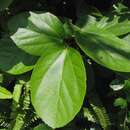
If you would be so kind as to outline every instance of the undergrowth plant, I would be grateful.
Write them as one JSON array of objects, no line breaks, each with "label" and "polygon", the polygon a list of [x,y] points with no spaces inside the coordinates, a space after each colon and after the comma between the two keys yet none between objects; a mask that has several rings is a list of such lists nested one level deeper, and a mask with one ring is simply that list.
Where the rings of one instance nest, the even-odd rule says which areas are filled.
[{"label": "undergrowth plant", "polygon": [[[42,10],[23,11],[14,16],[10,16],[6,24],[7,29],[3,27],[5,24],[1,24],[0,55],[0,68],[1,72],[0,81],[0,108],[4,107],[0,111],[0,123],[1,129],[12,130],[44,130],[61,129],[65,130],[70,129],[74,130],[79,129],[84,130],[93,128],[96,130],[111,130],[120,129],[124,130],[129,129],[130,118],[130,114],[128,105],[129,101],[129,83],[130,61],[130,21],[128,17],[130,13],[128,8],[120,3],[113,5],[114,10],[106,15],[101,14],[98,10],[91,8],[91,13],[85,12],[77,12],[77,19],[73,21],[71,19],[63,17],[59,17],[47,11],[46,6]],[[115,77],[112,81],[106,84],[110,86],[107,97],[111,96],[110,100],[113,100],[113,104],[110,103],[105,105],[105,100],[102,99],[103,97],[96,87],[96,81],[94,77],[96,74],[90,72],[90,68],[94,71],[93,64],[99,67],[102,67],[106,70],[114,73]],[[18,1],[2,0],[0,3],[1,15],[5,11],[6,14],[10,15],[8,6],[13,2],[12,4]],[[120,120],[114,118],[114,110],[119,112],[118,118],[121,113],[122,119]],[[75,127],[78,121],[86,122],[83,125]],[[118,107],[119,110],[114,109],[112,113],[109,108],[111,104],[111,107]],[[120,82],[114,82],[116,81],[126,81],[119,85]],[[42,7],[41,3],[38,3],[38,7]],[[105,91],[105,85],[101,89]],[[117,93],[120,89],[121,93]]]}]

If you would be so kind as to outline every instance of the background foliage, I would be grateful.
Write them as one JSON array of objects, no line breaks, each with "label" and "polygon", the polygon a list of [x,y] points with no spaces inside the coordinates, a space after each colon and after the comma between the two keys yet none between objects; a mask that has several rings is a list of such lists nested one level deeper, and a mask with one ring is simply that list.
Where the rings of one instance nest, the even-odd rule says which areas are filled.
[{"label": "background foliage", "polygon": [[[75,0],[30,0],[26,1],[22,0],[1,0],[0,3],[0,130],[51,130],[55,129],[64,130],[129,130],[130,128],[130,74],[129,75],[130,69],[129,65],[130,63],[130,10],[129,11],[130,4],[129,0]],[[60,106],[56,102],[60,97]],[[58,96],[60,88],[62,93]]]}]

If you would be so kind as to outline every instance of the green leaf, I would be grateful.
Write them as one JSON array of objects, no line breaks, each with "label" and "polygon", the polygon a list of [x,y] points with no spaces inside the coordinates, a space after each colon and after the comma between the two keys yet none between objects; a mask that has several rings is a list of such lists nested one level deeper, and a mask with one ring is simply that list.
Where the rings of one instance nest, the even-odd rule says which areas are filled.
[{"label": "green leaf", "polygon": [[130,123],[130,111],[128,111],[127,118],[127,123]]},{"label": "green leaf", "polygon": [[44,124],[41,124],[39,125],[32,130],[53,130],[53,129]]},{"label": "green leaf", "polygon": [[63,25],[66,35],[65,39],[66,37],[66,39],[72,37],[74,34],[73,27],[72,20],[65,18],[63,19],[64,25]]},{"label": "green leaf", "polygon": [[4,78],[3,74],[0,74],[0,83],[2,83],[4,79]]},{"label": "green leaf", "polygon": [[0,10],[2,10],[8,7],[13,1],[14,0],[0,0]]},{"label": "green leaf", "polygon": [[66,35],[65,32],[63,25],[56,16],[53,15],[49,13],[38,14],[34,13],[31,12],[30,15],[31,15],[29,18],[29,23],[27,28],[19,28],[17,32],[12,36],[13,41],[15,42],[18,47],[31,54],[40,56],[45,51],[49,48],[55,48],[58,46],[63,46],[63,39],[65,36]]},{"label": "green leaf", "polygon": [[113,5],[114,11],[115,12],[118,14],[120,14],[127,13],[129,10],[129,8],[121,3],[118,3]]},{"label": "green leaf", "polygon": [[11,99],[12,98],[12,94],[6,89],[0,86],[0,99]]},{"label": "green leaf", "polygon": [[124,41],[125,39],[128,43],[129,42],[130,45],[130,34],[128,34],[125,38],[124,36]]},{"label": "green leaf", "polygon": [[83,61],[80,55],[75,49],[69,48],[65,48],[54,51],[53,51],[41,57],[36,65],[32,74],[31,81],[31,93],[32,103],[37,113],[42,119],[45,123],[47,123],[50,127],[55,128],[63,127],[64,126],[72,120],[79,111],[82,105],[84,98],[86,90],[86,77],[85,68],[83,62]]},{"label": "green leaf", "polygon": [[8,28],[10,33],[15,33],[18,29],[19,28],[26,28],[28,25],[28,21],[29,13],[27,12],[23,12],[21,13],[16,15],[10,18],[8,22]]},{"label": "green leaf", "polygon": [[129,94],[130,90],[130,80],[125,80],[124,83],[124,90],[128,92]]},{"label": "green leaf", "polygon": [[0,70],[1,70],[8,73],[13,74],[20,74],[24,73],[33,69],[34,65],[37,60],[37,57],[32,56],[24,52],[18,48],[16,46],[9,38],[4,39],[0,40]]},{"label": "green leaf", "polygon": [[118,36],[126,34],[130,32],[130,20],[125,20],[120,22],[120,20],[118,17],[116,18],[111,22],[109,23],[108,24],[105,28],[105,30]]},{"label": "green leaf", "polygon": [[90,32],[101,32],[105,31],[109,33],[111,33],[117,36],[123,35],[129,33],[130,31],[130,20],[126,19],[125,20],[121,20],[120,17],[116,16],[111,20],[110,21],[109,17],[103,17],[102,19],[98,20],[94,17],[93,16],[85,15],[87,16],[82,16],[77,22],[77,26],[78,26],[82,29],[80,30],[87,32],[85,31]]},{"label": "green leaf", "polygon": [[92,110],[88,110],[90,109],[84,107],[83,110],[84,114],[84,118],[87,118],[88,121],[95,123],[97,122],[97,120],[94,116],[94,114],[90,111]]},{"label": "green leaf", "polygon": [[117,98],[114,103],[114,106],[117,107],[121,107],[123,109],[127,107],[127,101],[123,98]]},{"label": "green leaf", "polygon": [[126,41],[119,38],[114,35],[100,30],[96,30],[96,32],[90,32],[78,31],[76,34],[76,36],[77,42],[81,49],[90,57],[95,61],[100,64],[106,67],[115,71],[122,72],[130,72],[130,44]]},{"label": "green leaf", "polygon": [[124,86],[124,81],[116,79],[114,80],[110,83],[110,87],[115,91],[118,91],[123,89],[125,85]]}]

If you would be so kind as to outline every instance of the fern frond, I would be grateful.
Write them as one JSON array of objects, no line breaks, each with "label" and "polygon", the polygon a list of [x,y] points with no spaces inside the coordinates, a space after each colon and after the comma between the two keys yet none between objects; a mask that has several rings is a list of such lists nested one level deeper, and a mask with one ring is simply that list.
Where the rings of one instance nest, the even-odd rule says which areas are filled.
[{"label": "fern frond", "polygon": [[24,126],[27,114],[28,111],[30,107],[30,95],[29,90],[30,92],[29,88],[29,84],[27,83],[24,84],[23,92],[20,102],[20,108],[17,116],[16,119],[15,126],[14,124],[13,130],[21,130]]},{"label": "fern frond", "polygon": [[[37,125],[38,125],[41,119],[36,115],[37,114],[33,112],[35,111],[31,111],[25,116],[27,117],[25,123],[24,128],[27,129],[36,124]],[[31,112],[31,113],[30,114],[30,112]]]},{"label": "fern frond", "polygon": [[92,92],[94,93],[92,94],[89,103],[90,101],[90,105],[95,114],[97,120],[101,126],[104,130],[112,130],[110,129],[110,125],[111,125],[109,116],[106,110],[101,101],[96,92]]},{"label": "fern frond", "polygon": [[7,117],[6,113],[2,114],[4,113],[0,113],[0,127],[5,128],[6,128],[10,125],[9,124],[10,119],[8,118]]},{"label": "fern frond", "polygon": [[[9,130],[19,130],[23,129],[25,123],[26,117],[26,115],[29,109],[30,105],[30,98],[29,87],[28,83],[22,82],[24,83],[20,83],[17,85],[15,87],[16,92],[14,91],[14,95],[12,107],[12,111],[11,116],[13,120],[10,125],[8,129]],[[22,91],[22,87],[23,89],[23,94]]]}]

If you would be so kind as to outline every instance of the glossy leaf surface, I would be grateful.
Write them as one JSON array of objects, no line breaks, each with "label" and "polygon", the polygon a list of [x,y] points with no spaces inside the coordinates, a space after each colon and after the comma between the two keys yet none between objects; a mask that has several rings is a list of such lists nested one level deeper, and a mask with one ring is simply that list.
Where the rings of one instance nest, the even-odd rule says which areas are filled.
[{"label": "glossy leaf surface", "polygon": [[63,46],[63,38],[65,37],[65,33],[63,25],[58,19],[57,17],[49,13],[38,14],[34,13],[31,12],[30,15],[29,19],[28,26],[27,28],[19,28],[17,32],[12,36],[13,41],[15,42],[18,47],[31,54],[36,55],[40,55],[49,48],[55,48],[58,46]]},{"label": "glossy leaf surface", "polygon": [[84,65],[82,59],[80,55],[76,50],[69,48],[64,48],[57,51],[52,51],[49,53],[40,58],[37,64],[34,69],[31,80],[31,96],[33,105],[36,111],[43,121],[53,128],[58,128],[64,126],[72,120],[79,111],[82,105],[86,90],[86,77]]},{"label": "glossy leaf surface", "polygon": [[76,35],[77,40],[78,44],[83,51],[90,57],[98,63],[108,68],[116,71],[125,72],[130,72],[130,44],[126,41],[119,38],[114,35],[103,31],[98,31],[97,29],[97,32],[91,32],[79,31]]}]

